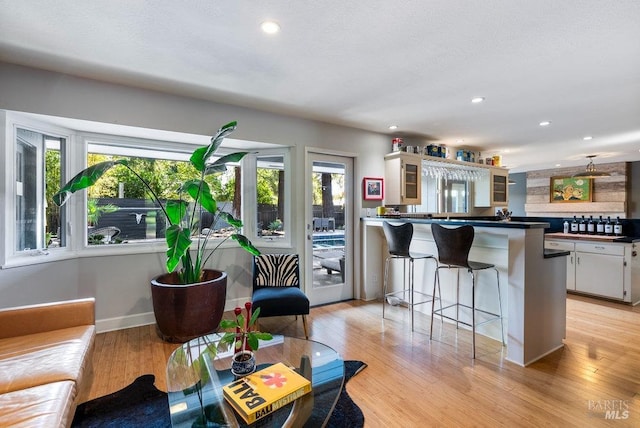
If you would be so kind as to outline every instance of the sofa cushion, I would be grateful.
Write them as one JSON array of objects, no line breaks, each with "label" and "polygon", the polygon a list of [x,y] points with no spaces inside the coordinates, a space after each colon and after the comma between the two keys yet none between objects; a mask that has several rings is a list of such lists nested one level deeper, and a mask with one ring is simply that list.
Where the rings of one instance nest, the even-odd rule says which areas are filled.
[{"label": "sofa cushion", "polygon": [[3,394],[0,394],[0,426],[7,427],[61,427],[70,426],[76,407],[69,404],[73,403],[76,392],[74,381],[61,381],[20,390]]},{"label": "sofa cushion", "polygon": [[86,371],[90,371],[95,330],[95,326],[87,325],[16,337],[0,339],[0,394],[54,382],[69,380],[81,385]]}]

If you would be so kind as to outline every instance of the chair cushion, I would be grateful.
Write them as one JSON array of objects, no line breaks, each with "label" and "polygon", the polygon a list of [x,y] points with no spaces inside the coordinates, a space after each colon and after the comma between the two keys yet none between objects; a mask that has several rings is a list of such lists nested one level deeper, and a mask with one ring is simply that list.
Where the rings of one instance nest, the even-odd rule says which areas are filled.
[{"label": "chair cushion", "polygon": [[306,295],[297,287],[264,287],[254,290],[252,299],[252,303],[254,308],[260,307],[260,316],[265,317],[291,315],[304,315],[309,314],[309,301]]},{"label": "chair cushion", "polygon": [[11,338],[0,339],[0,394],[54,382],[69,380],[82,384],[85,372],[89,367],[95,334],[95,326],[81,326]]},{"label": "chair cushion", "polygon": [[60,381],[6,393],[0,395],[0,425],[15,427],[61,427],[70,426],[76,408],[68,404],[74,402],[76,394],[76,384],[72,381]]}]

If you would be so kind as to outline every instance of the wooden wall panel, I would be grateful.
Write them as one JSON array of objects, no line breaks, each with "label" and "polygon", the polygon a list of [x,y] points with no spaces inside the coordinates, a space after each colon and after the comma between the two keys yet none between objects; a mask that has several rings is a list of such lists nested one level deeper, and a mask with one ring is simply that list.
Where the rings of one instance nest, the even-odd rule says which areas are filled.
[{"label": "wooden wall panel", "polygon": [[550,186],[552,177],[569,177],[576,173],[584,171],[584,167],[561,168],[526,172],[527,185],[527,191],[525,209],[526,213],[531,216],[562,217],[589,215],[596,217],[601,215],[615,217],[626,218],[628,213],[629,163],[625,162],[604,164],[596,164],[598,171],[609,172],[612,176],[593,179],[593,193],[592,202],[558,203],[550,203]]}]

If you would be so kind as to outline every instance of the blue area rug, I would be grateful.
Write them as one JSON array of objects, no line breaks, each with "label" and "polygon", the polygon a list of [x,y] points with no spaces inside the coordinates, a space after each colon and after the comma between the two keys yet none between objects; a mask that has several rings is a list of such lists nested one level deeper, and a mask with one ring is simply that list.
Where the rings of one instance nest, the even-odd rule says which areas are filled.
[{"label": "blue area rug", "polygon": [[[115,393],[89,401],[78,406],[72,425],[74,427],[102,427],[125,428],[131,427],[170,428],[171,424],[168,406],[167,394],[157,389],[154,385],[155,377],[151,375],[143,375],[135,380],[132,384]],[[347,394],[345,387],[348,380],[365,368],[366,364],[360,361],[345,361],[345,379],[343,387],[327,426],[331,428],[358,428],[364,426],[364,416],[359,408]]]}]

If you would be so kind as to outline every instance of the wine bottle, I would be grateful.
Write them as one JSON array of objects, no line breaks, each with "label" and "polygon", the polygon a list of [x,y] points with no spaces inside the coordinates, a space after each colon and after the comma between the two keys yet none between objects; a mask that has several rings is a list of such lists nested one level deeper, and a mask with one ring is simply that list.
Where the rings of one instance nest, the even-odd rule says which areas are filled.
[{"label": "wine bottle", "polygon": [[574,216],[570,227],[570,233],[578,233],[578,228],[579,230],[578,223],[576,216]]},{"label": "wine bottle", "polygon": [[591,235],[595,234],[595,225],[593,221],[593,216],[591,215],[588,221],[587,226],[587,233]]},{"label": "wine bottle", "polygon": [[599,220],[597,224],[596,225],[596,233],[599,235],[604,235],[605,232],[604,227],[604,222],[602,216],[599,216]]},{"label": "wine bottle", "polygon": [[618,216],[614,225],[614,235],[617,236],[622,236],[622,224],[619,217]]},{"label": "wine bottle", "polygon": [[583,214],[582,217],[580,221],[578,226],[579,228],[579,233],[581,234],[585,234],[587,229],[586,230],[587,226],[585,221],[585,217]]},{"label": "wine bottle", "polygon": [[608,216],[605,225],[605,235],[610,236],[614,235],[613,234],[613,225],[611,222],[610,216]]}]

